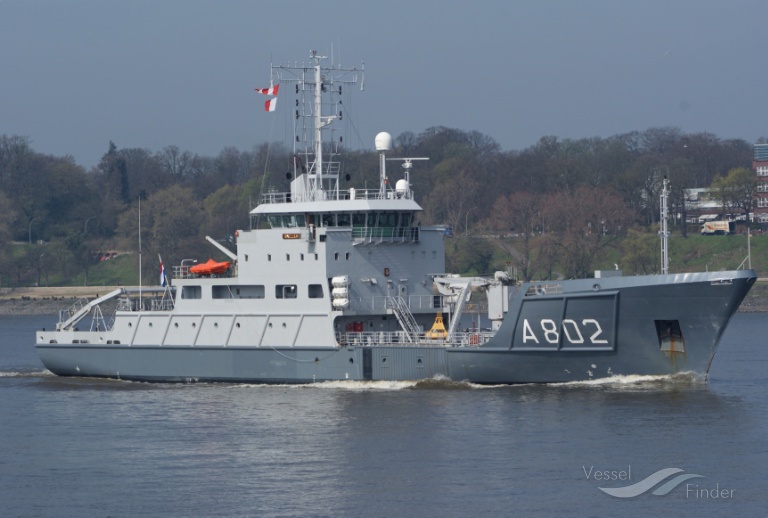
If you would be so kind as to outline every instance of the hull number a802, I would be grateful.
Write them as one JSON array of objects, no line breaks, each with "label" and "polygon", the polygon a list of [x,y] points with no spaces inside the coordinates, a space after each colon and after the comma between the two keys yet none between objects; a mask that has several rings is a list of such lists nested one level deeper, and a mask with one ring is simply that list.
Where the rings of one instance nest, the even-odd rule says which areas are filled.
[{"label": "hull number a802", "polygon": [[559,343],[561,332],[563,337],[563,341],[572,344],[582,344],[603,345],[608,343],[601,326],[596,319],[583,319],[579,321],[571,319],[563,319],[559,328],[554,319],[542,319],[538,322],[531,323],[527,318],[523,320],[523,343],[534,343],[539,344],[543,342],[554,344]]}]

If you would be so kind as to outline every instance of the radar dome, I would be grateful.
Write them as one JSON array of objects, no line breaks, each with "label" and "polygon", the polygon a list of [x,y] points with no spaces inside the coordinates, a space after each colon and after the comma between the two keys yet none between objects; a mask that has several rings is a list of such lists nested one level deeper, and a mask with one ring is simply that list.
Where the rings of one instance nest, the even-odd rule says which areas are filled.
[{"label": "radar dome", "polygon": [[381,132],[376,135],[375,140],[376,151],[388,151],[392,149],[393,141],[392,137],[389,133],[385,132]]},{"label": "radar dome", "polygon": [[401,179],[396,182],[396,192],[401,195],[407,193],[409,187],[408,182],[408,181],[404,179]]}]

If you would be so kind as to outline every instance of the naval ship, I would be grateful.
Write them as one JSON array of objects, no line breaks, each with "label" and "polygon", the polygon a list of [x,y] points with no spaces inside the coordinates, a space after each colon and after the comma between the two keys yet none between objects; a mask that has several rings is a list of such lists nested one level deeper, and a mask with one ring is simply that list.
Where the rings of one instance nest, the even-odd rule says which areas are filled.
[{"label": "naval ship", "polygon": [[[36,332],[36,348],[45,367],[57,375],[165,382],[309,383],[336,380],[416,380],[438,378],[484,384],[567,382],[623,375],[670,375],[687,371],[705,376],[727,325],[757,277],[753,270],[668,274],[632,276],[597,271],[595,278],[522,283],[507,271],[486,278],[457,276],[445,272],[444,244],[448,227],[417,224],[420,208],[410,185],[414,167],[427,157],[391,158],[392,137],[385,132],[375,136],[380,182],[373,188],[341,188],[340,143],[334,136],[334,127],[342,118],[342,89],[363,84],[364,67],[325,66],[325,57],[311,51],[308,64],[271,65],[270,88],[261,92],[275,96],[280,89],[296,96],[289,106],[295,121],[295,152],[289,192],[267,192],[250,214],[250,227],[236,231],[236,252],[207,237],[231,261],[174,265],[168,287],[122,289],[62,311],[55,329]],[[479,293],[487,304],[487,325],[468,327],[462,317]],[[115,314],[105,318],[101,307],[110,300]],[[265,103],[266,110],[274,109],[276,96]]]}]

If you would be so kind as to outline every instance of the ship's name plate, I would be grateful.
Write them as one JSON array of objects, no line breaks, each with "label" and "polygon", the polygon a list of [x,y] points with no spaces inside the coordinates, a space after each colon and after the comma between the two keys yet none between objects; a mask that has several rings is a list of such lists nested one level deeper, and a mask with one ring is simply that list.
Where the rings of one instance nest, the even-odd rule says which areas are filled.
[{"label": "ship's name plate", "polygon": [[299,239],[301,238],[301,234],[299,233],[283,233],[282,236],[283,239]]}]

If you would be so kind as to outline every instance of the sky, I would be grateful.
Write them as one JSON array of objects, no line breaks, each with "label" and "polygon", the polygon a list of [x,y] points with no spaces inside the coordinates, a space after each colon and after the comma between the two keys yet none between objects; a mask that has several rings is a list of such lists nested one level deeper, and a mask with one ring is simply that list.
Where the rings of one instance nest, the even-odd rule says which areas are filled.
[{"label": "sky", "polygon": [[263,143],[284,140],[277,123],[281,114],[264,112],[264,98],[253,89],[269,86],[270,64],[305,62],[313,49],[344,66],[365,66],[365,87],[349,109],[355,134],[344,139],[352,147],[374,150],[374,137],[379,131],[420,133],[433,125],[480,132],[492,138],[505,150],[523,150],[547,135],[572,139],[609,136],[654,127],[674,126],[687,133],[710,132],[724,139],[739,138],[752,142],[768,134],[768,46],[765,26],[768,4],[765,0],[534,0],[389,0],[385,2],[326,0],[201,1],[197,0],[0,0],[0,134],[27,136],[34,151],[59,156],[70,155],[86,169],[95,166],[112,141],[120,148],[145,148],[153,153],[171,145],[200,155],[215,156],[227,146],[247,151]]}]

